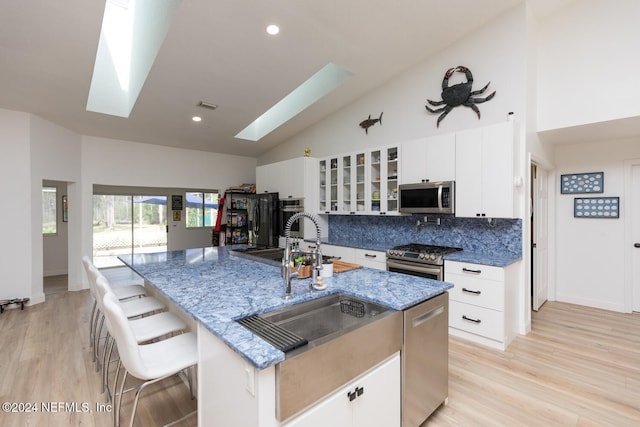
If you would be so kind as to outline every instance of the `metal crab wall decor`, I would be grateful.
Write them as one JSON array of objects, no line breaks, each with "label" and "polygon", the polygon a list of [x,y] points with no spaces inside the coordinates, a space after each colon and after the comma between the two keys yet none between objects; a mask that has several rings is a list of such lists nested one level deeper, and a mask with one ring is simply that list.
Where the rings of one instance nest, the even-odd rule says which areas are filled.
[{"label": "metal crab wall decor", "polygon": [[[441,113],[437,120],[437,128],[440,123],[454,107],[462,105],[470,108],[475,111],[480,120],[481,114],[478,108],[475,104],[482,103],[490,100],[496,95],[495,91],[483,99],[474,95],[481,95],[486,91],[491,82],[487,83],[482,89],[472,91],[473,79],[471,71],[466,66],[457,66],[446,71],[442,84],[442,101],[434,101],[427,99],[428,104],[435,106],[445,105],[444,107],[433,109],[426,105],[425,108],[432,113]],[[450,86],[448,84],[449,79],[455,72],[465,73],[467,81]]]}]

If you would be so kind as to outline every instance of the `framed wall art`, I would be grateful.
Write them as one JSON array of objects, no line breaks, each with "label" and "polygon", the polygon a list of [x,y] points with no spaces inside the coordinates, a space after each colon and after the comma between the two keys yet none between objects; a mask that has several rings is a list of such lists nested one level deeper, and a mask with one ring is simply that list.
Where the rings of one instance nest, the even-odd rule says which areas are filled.
[{"label": "framed wall art", "polygon": [[619,218],[620,212],[619,197],[588,197],[584,198],[574,198],[574,217],[579,218]]},{"label": "framed wall art", "polygon": [[182,195],[173,195],[171,196],[172,204],[172,210],[182,210],[183,208],[183,199]]},{"label": "framed wall art", "polygon": [[603,193],[604,189],[604,172],[592,172],[590,173],[580,173],[561,175],[561,194],[599,193]]}]

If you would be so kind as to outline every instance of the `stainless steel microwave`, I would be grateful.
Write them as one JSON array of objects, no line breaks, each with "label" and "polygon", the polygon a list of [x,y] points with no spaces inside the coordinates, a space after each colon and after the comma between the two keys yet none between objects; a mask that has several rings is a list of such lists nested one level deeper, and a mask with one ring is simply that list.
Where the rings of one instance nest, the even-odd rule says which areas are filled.
[{"label": "stainless steel microwave", "polygon": [[404,213],[449,214],[455,214],[455,181],[442,181],[440,182],[423,182],[412,184],[401,184],[399,187],[399,212]]}]

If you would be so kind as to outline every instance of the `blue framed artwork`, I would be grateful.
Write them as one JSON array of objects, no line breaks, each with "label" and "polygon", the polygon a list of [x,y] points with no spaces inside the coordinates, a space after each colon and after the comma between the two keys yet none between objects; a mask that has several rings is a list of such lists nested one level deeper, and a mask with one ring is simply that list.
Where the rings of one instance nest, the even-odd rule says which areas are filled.
[{"label": "blue framed artwork", "polygon": [[591,173],[581,173],[561,175],[561,194],[597,193],[603,193],[604,189],[604,172],[593,172]]},{"label": "blue framed artwork", "polygon": [[619,202],[619,197],[589,197],[585,198],[574,198],[574,217],[579,218],[619,218],[619,213],[620,209]]}]

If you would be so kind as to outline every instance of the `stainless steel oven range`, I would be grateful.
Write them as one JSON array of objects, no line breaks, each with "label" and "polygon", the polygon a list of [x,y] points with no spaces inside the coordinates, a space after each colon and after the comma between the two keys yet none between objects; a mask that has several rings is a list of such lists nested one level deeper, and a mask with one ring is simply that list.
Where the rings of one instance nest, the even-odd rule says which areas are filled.
[{"label": "stainless steel oven range", "polygon": [[397,246],[387,250],[386,259],[387,271],[396,272],[438,280],[442,281],[444,277],[444,263],[443,256],[447,254],[462,250],[461,248],[445,247],[412,243],[410,244]]}]

